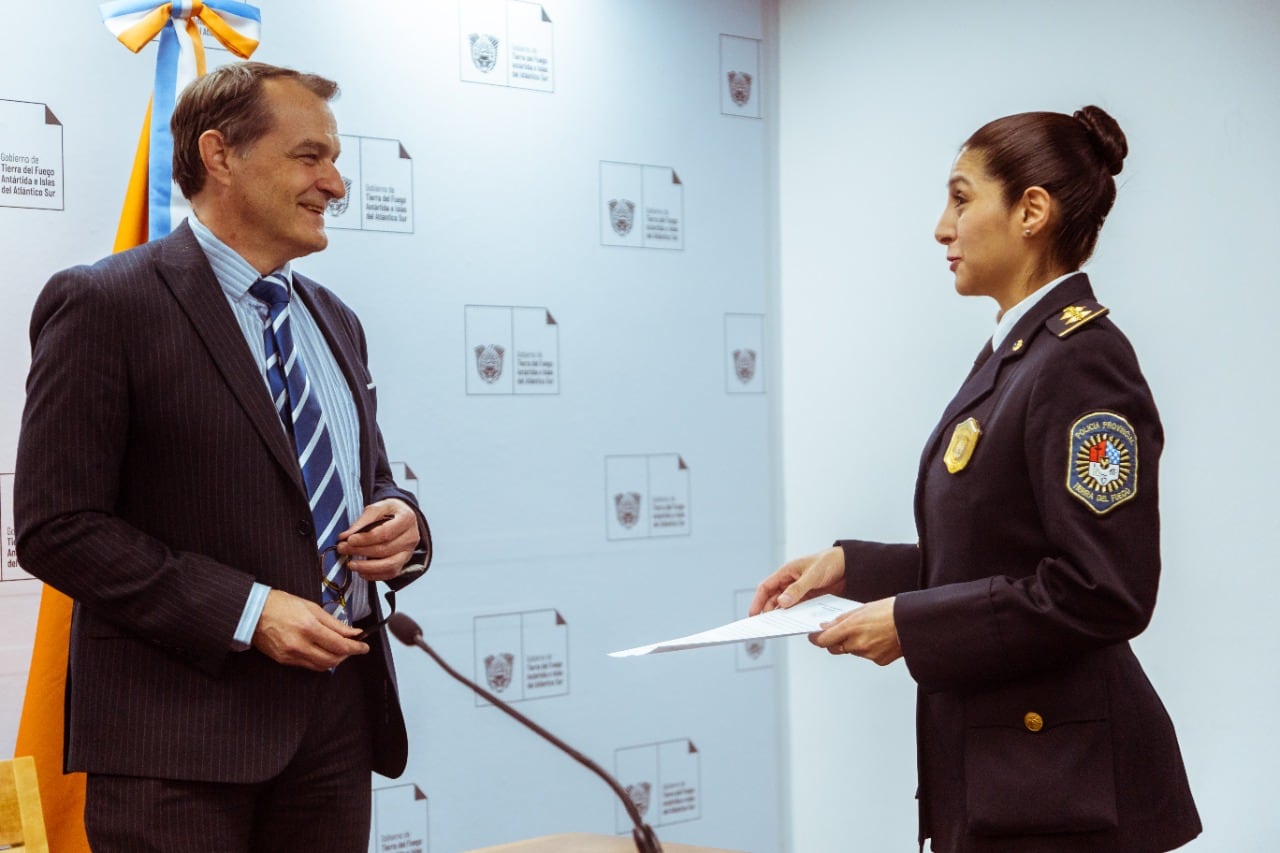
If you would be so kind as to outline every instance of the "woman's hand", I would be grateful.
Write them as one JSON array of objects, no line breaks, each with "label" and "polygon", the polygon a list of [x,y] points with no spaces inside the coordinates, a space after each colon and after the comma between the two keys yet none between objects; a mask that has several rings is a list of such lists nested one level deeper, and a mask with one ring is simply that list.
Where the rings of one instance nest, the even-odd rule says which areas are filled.
[{"label": "woman's hand", "polygon": [[806,599],[829,593],[839,594],[843,591],[845,574],[844,555],[842,548],[835,547],[788,562],[768,577],[758,586],[749,610],[750,616],[780,608],[790,607]]},{"label": "woman's hand", "polygon": [[894,605],[895,599],[891,597],[866,604],[822,625],[823,630],[810,635],[811,642],[833,654],[850,654],[868,659],[883,667],[903,656],[894,618]]}]

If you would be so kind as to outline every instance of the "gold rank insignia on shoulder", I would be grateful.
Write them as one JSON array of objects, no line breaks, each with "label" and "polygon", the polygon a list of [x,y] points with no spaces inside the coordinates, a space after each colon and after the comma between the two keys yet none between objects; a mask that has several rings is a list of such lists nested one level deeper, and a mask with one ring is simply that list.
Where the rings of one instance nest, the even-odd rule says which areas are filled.
[{"label": "gold rank insignia on shoulder", "polygon": [[1108,313],[1108,309],[1095,301],[1091,300],[1085,300],[1064,307],[1059,314],[1053,316],[1046,322],[1046,326],[1059,338],[1065,337],[1072,332],[1090,322]]},{"label": "gold rank insignia on shoulder", "polygon": [[971,417],[956,426],[949,445],[944,456],[944,463],[949,473],[956,474],[967,466],[972,456],[978,440],[981,434],[981,429],[976,419]]}]

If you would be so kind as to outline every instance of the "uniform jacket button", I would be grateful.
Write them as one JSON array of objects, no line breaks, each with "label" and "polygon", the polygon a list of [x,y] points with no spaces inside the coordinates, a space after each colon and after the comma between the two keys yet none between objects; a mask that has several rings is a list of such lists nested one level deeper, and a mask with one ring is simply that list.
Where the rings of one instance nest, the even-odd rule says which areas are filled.
[{"label": "uniform jacket button", "polygon": [[1044,726],[1044,721],[1041,715],[1033,711],[1025,713],[1023,720],[1024,725],[1029,732],[1040,732]]}]

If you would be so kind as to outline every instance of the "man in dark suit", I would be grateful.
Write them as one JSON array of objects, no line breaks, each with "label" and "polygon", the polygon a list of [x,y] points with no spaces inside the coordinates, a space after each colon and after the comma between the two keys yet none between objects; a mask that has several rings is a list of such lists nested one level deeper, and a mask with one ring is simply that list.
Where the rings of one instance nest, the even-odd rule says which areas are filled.
[{"label": "man in dark suit", "polygon": [[[76,600],[68,669],[66,771],[87,771],[86,828],[94,851],[365,851],[370,822],[370,770],[397,777],[406,764],[407,740],[375,580],[397,589],[421,575],[430,559],[430,532],[411,495],[395,486],[379,430],[363,331],[353,312],[328,291],[291,270],[291,260],[325,248],[324,211],[329,201],[344,196],[336,123],[327,103],[338,91],[330,80],[258,63],[236,63],[202,77],[185,90],[174,113],[174,176],[195,213],[169,236],[97,263],[56,273],[36,302],[31,327],[33,354],[15,478],[17,545],[23,567]],[[271,363],[282,310],[292,331],[278,364]],[[262,302],[260,281],[273,274],[283,301]],[[321,487],[337,502],[337,512],[321,514]],[[312,469],[323,445],[325,479],[317,485]],[[303,435],[303,410],[321,414]],[[286,391],[272,387],[273,370],[281,371]]]}]

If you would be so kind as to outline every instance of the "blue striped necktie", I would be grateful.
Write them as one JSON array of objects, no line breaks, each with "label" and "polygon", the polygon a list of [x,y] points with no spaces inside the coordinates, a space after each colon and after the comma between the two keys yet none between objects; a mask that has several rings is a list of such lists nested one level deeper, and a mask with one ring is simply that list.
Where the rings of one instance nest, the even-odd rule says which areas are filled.
[{"label": "blue striped necktie", "polygon": [[318,549],[325,554],[322,566],[322,606],[345,624],[350,622],[346,593],[351,581],[351,574],[345,560],[339,560],[336,551],[326,549],[338,542],[338,534],[349,526],[345,499],[324,414],[294,344],[289,309],[290,289],[283,275],[274,273],[255,282],[248,293],[269,306],[269,321],[264,329],[267,381],[278,413],[293,441],[310,501]]}]

